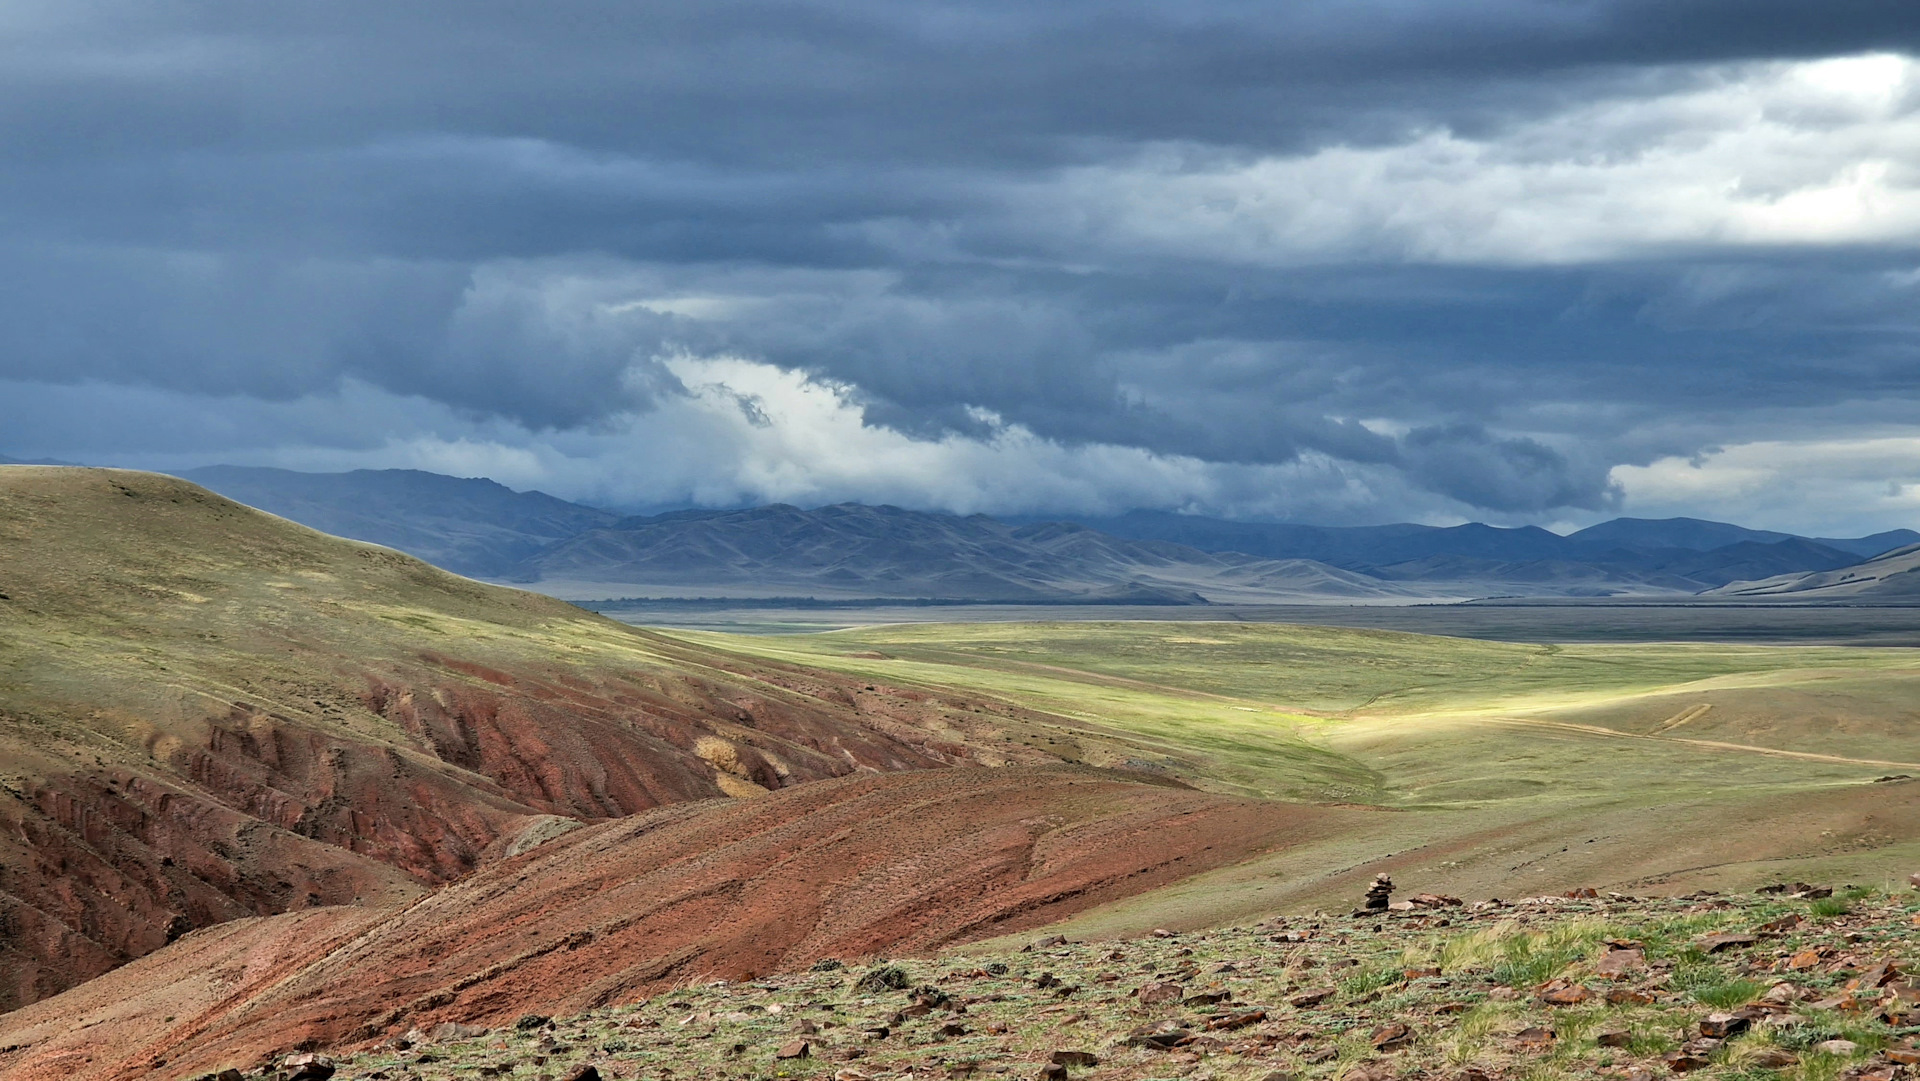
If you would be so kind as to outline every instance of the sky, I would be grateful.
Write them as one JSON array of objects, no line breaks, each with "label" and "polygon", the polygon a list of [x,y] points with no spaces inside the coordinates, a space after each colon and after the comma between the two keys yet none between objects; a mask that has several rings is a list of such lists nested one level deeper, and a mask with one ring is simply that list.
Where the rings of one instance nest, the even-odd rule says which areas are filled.
[{"label": "sky", "polygon": [[219,462],[308,469],[420,467],[617,507],[861,501],[958,512],[1106,514],[1137,507],[1322,524],[1482,521],[1569,528],[1619,515],[1693,515],[1829,537],[1920,525],[1920,5],[1889,0],[1050,1],[362,2],[12,0],[0,9],[0,454],[174,470]]}]

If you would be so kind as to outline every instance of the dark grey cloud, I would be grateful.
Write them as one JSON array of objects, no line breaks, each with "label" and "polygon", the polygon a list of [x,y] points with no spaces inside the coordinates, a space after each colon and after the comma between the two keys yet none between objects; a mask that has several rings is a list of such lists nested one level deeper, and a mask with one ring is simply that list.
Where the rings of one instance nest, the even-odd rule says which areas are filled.
[{"label": "dark grey cloud", "polygon": [[[1867,407],[1920,398],[1919,247],[1899,198],[1920,188],[1914,77],[1898,72],[1881,102],[1873,70],[1801,78],[1781,64],[1920,50],[1920,8],[1855,0],[1813,6],[1781,0],[1474,0],[1343,4],[578,2],[267,5],[230,0],[172,6],[70,0],[15,5],[0,38],[0,381],[292,409],[374,395],[432,409],[365,408],[333,441],[341,449],[420,439],[565,442],[691,399],[673,357],[740,356],[840,385],[869,420],[918,439],[990,441],[1011,427],[1067,448],[1119,446],[1231,468],[1311,467],[1378,502],[1362,513],[1533,517],[1604,512],[1624,498],[1610,470],[1779,434],[1784,417],[1826,433]],[[1833,224],[1778,209],[1863,163],[1877,168],[1886,226]],[[1733,177],[1757,198],[1728,209],[1689,187],[1693,174]],[[181,434],[155,423],[151,448],[184,454]],[[234,429],[232,451],[260,454],[266,434]],[[86,454],[82,439],[0,450]],[[113,434],[115,453],[137,453],[138,422]]]}]

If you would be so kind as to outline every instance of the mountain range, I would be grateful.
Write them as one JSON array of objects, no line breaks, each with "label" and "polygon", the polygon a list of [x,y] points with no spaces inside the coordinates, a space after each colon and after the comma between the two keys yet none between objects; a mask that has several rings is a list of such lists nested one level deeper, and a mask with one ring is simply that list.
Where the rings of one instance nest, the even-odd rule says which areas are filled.
[{"label": "mountain range", "polygon": [[1689,518],[1611,520],[1564,536],[1536,527],[1390,525],[1334,527],[1232,521],[1150,510],[1109,517],[998,519],[849,504],[810,509],[782,505],[628,516],[494,483],[405,469],[316,474],[265,468],[214,466],[182,475],[238,501],[330,533],[394,547],[455,572],[580,600],[622,597],[793,597],[1043,603],[1399,602],[1498,596],[1682,595],[1791,575],[1840,571],[1888,550],[1920,542],[1920,532],[1897,530],[1856,538],[1813,538]]}]

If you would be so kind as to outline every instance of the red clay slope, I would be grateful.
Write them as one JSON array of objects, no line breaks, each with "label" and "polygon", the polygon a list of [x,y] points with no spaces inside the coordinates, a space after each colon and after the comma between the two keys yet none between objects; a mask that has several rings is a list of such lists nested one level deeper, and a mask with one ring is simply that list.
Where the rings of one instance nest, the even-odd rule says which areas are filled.
[{"label": "red clay slope", "polygon": [[1043,758],[1015,746],[980,757],[967,740],[986,723],[961,704],[874,691],[855,679],[739,658],[623,626],[552,599],[468,581],[386,549],[333,538],[241,506],[174,478],[112,470],[0,466],[0,927],[0,1010],[50,995],[159,947],[186,931],[231,919],[321,905],[394,903],[467,873],[540,814],[594,820],[857,772]]},{"label": "red clay slope", "polygon": [[[674,807],[575,831],[367,924],[356,908],[299,935],[283,933],[281,918],[210,929],[76,990],[0,1018],[0,1070],[5,1079],[180,1077],[255,1063],[267,1052],[368,1040],[445,1020],[497,1027],[528,1012],[563,1013],[628,1001],[678,981],[772,973],[831,957],[907,953],[1028,928],[1335,828],[1366,811],[1234,800],[1083,768],[1057,766],[954,769],[823,781],[749,800]],[[313,943],[328,936],[337,944],[314,960]]]}]

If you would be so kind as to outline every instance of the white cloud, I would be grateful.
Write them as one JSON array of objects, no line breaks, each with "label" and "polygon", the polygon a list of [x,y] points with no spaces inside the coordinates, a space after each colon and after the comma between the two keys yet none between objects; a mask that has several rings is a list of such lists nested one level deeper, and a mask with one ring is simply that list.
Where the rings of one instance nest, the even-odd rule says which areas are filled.
[{"label": "white cloud", "polygon": [[1690,457],[1665,457],[1644,466],[1618,466],[1610,476],[1624,488],[1626,513],[1644,516],[1684,515],[1724,519],[1758,527],[1825,536],[1913,527],[1920,522],[1920,435],[1891,435],[1868,438],[1812,441],[1757,441],[1727,446]]},{"label": "white cloud", "polygon": [[1558,264],[1632,256],[1675,247],[1913,242],[1920,239],[1920,61],[1901,55],[1877,54],[1802,62],[1749,63],[1695,71],[1687,89],[1656,96],[1602,100],[1476,138],[1440,129],[1385,147],[1334,146],[1299,156],[1225,160],[1212,151],[1182,145],[1158,145],[1130,161],[1071,169],[1008,194],[1012,222],[1035,223],[1061,252],[1222,260],[1259,265],[1383,259],[1447,263]]}]

